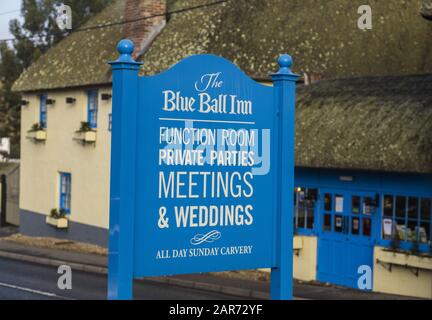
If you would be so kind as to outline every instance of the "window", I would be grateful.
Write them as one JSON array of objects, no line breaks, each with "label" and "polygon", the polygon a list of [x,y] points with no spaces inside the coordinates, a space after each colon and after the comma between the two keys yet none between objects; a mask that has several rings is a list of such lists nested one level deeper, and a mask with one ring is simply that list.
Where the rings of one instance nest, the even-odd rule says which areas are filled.
[{"label": "window", "polygon": [[383,212],[385,217],[393,217],[393,213],[394,203],[393,196],[389,195],[385,195],[384,197]]},{"label": "window", "polygon": [[359,214],[360,212],[360,196],[352,196],[352,213],[355,214]]},{"label": "window", "polygon": [[46,94],[42,94],[41,96],[40,94],[40,114],[39,121],[42,128],[46,128],[47,126],[47,96]]},{"label": "window", "polygon": [[330,194],[325,194],[324,197],[324,210],[327,211],[332,211],[332,195]]},{"label": "window", "polygon": [[420,223],[418,228],[418,232],[419,242],[422,243],[431,243],[432,237],[432,207],[431,205],[432,199],[422,198],[421,197],[420,204]]},{"label": "window", "polygon": [[60,173],[60,209],[65,211],[69,215],[71,211],[71,174],[69,173]]},{"label": "window", "polygon": [[354,235],[359,235],[360,223],[360,219],[357,217],[351,217],[351,233]]},{"label": "window", "polygon": [[331,218],[331,214],[324,214],[323,229],[325,231],[331,231],[332,227]]},{"label": "window", "polygon": [[318,195],[318,189],[299,188],[296,188],[294,196],[295,207],[294,214],[294,225],[296,228],[309,229],[313,229],[315,220],[315,205]]},{"label": "window", "polygon": [[395,238],[399,240],[413,242],[417,241],[425,244],[430,243],[431,239],[432,217],[432,209],[431,205],[432,199],[409,196],[404,196],[384,195],[383,210],[383,239],[391,239]]},{"label": "window", "polygon": [[344,231],[344,220],[343,216],[339,215],[335,215],[334,218],[334,231],[338,233],[340,233]]},{"label": "window", "polygon": [[369,237],[371,236],[372,226],[372,222],[371,218],[364,218],[363,221],[363,236],[367,236]]},{"label": "window", "polygon": [[370,215],[374,213],[377,206],[377,205],[372,197],[364,197],[363,200],[363,214],[366,215]]},{"label": "window", "polygon": [[88,122],[90,127],[95,129],[96,127],[97,129],[97,123],[98,103],[98,90],[94,89],[96,90],[89,90],[88,93]]}]

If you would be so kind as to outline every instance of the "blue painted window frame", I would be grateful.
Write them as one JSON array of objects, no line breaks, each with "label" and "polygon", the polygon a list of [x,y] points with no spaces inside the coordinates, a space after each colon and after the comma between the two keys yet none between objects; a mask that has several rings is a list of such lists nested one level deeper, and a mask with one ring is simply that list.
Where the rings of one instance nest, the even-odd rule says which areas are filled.
[{"label": "blue painted window frame", "polygon": [[90,128],[96,129],[97,127],[98,106],[98,90],[96,89],[90,89],[92,90],[88,90],[87,95],[88,93],[88,102],[87,115],[88,121]]},{"label": "blue painted window frame", "polygon": [[42,128],[47,128],[47,103],[46,105],[47,98],[47,94],[41,94],[40,97],[40,101],[39,118],[39,122]]},{"label": "blue painted window frame", "polygon": [[[295,173],[295,185],[310,188],[318,188],[319,196],[318,201],[321,202],[321,196],[323,190],[332,189],[360,192],[379,194],[380,198],[380,202],[376,213],[377,217],[375,225],[372,229],[372,239],[376,246],[389,247],[392,240],[382,239],[382,227],[384,195],[397,195],[408,196],[432,199],[432,175],[374,172],[322,169],[301,168],[297,167]],[[315,232],[300,229],[296,229],[296,233],[300,235],[315,235],[320,236],[323,226],[321,207],[324,205],[318,203],[315,222]],[[420,252],[432,252],[432,240],[430,244],[420,244],[419,249]],[[400,248],[406,250],[412,250],[412,242],[401,241]],[[351,182],[341,181],[339,176],[350,176],[353,178]]]},{"label": "blue painted window frame", "polygon": [[60,172],[60,203],[59,208],[63,210],[66,214],[70,214],[71,212],[71,175],[70,173]]},{"label": "blue painted window frame", "polygon": [[[421,219],[421,199],[429,199],[431,204],[432,204],[432,197],[430,196],[417,193],[411,194],[412,193],[390,192],[382,192],[381,197],[382,206],[381,215],[381,227],[379,240],[379,244],[387,247],[391,247],[391,240],[384,238],[382,227],[383,225],[383,219],[388,216],[384,216],[384,198],[387,196],[393,196],[392,215],[392,219],[394,227],[397,222],[398,218],[396,216],[396,201],[397,197],[405,198],[405,203],[404,224],[407,228],[409,220],[417,220],[417,226],[419,226],[421,222],[425,222],[429,223],[429,236],[428,243],[419,243],[419,252],[425,252],[429,251],[432,243],[432,205],[429,209],[429,221]],[[409,219],[409,198],[418,198],[417,219]],[[414,242],[407,239],[407,235],[405,232],[405,239],[400,239],[400,248],[407,250],[411,249]],[[400,217],[399,220],[403,220]]]},{"label": "blue painted window frame", "polygon": [[307,187],[303,186],[300,188],[303,190],[316,189],[317,191],[317,198],[314,204],[313,212],[314,216],[313,228],[308,228],[307,225],[307,215],[305,215],[305,219],[303,227],[298,225],[299,209],[299,200],[298,193],[297,189],[300,187],[296,187],[294,191],[296,194],[294,197],[295,201],[294,206],[294,224],[293,222],[295,232],[296,234],[307,235],[315,235],[317,232],[318,217],[317,215],[319,211],[319,188],[306,186]]}]

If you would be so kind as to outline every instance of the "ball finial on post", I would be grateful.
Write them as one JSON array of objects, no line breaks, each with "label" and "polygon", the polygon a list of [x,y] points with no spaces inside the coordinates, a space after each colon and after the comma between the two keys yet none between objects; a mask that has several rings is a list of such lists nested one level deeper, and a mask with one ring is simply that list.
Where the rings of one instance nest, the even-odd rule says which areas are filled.
[{"label": "ball finial on post", "polygon": [[117,45],[117,51],[122,55],[132,55],[132,54],[134,50],[134,45],[132,41],[128,39],[124,39],[120,41],[119,42]]},{"label": "ball finial on post", "polygon": [[133,57],[132,55],[135,49],[134,44],[131,40],[127,39],[123,39],[118,42],[117,46],[117,50],[120,55],[116,61],[110,62],[111,65],[115,64],[124,63],[141,65],[143,63],[141,62],[136,62]]},{"label": "ball finial on post", "polygon": [[278,74],[292,74],[291,68],[293,63],[293,60],[291,56],[287,54],[283,54],[279,56],[278,63],[280,68],[278,72]]}]

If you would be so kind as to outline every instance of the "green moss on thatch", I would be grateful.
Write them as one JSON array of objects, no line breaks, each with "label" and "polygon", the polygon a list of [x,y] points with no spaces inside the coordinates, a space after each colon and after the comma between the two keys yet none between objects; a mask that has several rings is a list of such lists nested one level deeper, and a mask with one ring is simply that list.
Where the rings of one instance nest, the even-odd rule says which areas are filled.
[{"label": "green moss on thatch", "polygon": [[[407,172],[432,173],[432,75],[402,76],[403,75],[432,73],[432,24],[419,14],[420,2],[416,0],[368,1],[373,9],[373,31],[360,31],[357,27],[357,9],[365,1],[268,0],[235,0],[228,3],[173,15],[165,28],[142,58],[144,62],[141,74],[159,73],[185,57],[196,53],[213,53],[231,60],[253,78],[263,79],[277,69],[276,59],[281,52],[293,54],[296,72],[319,73],[326,78],[353,78],[342,80],[327,80],[311,86],[299,88],[297,114],[296,165],[308,167],[343,168]],[[116,43],[123,37],[123,29],[120,25],[72,34],[42,57],[25,72],[15,84],[15,90],[30,91],[111,83],[110,67],[106,63],[117,55],[115,51]],[[124,2],[119,0],[89,22],[87,26],[123,20]],[[215,1],[211,0],[167,0],[168,11],[172,11]]]},{"label": "green moss on thatch", "polygon": [[[339,0],[327,1],[305,0],[237,0],[221,5],[174,15],[162,33],[156,40],[143,58],[144,63],[143,74],[151,74],[161,72],[182,58],[195,53],[212,53],[223,56],[234,62],[249,75],[256,78],[267,78],[269,73],[277,69],[276,61],[279,54],[285,52],[290,53],[294,58],[296,72],[318,73],[330,78],[378,75],[396,75],[432,72],[432,60],[430,56],[432,52],[432,24],[419,15],[420,4],[418,0],[368,1],[373,10],[373,30],[362,31],[357,28],[357,21],[360,16],[357,12],[358,7],[364,4],[363,0]],[[171,8],[186,7],[203,3],[203,0],[178,0],[172,1]]]},{"label": "green moss on thatch", "polygon": [[[379,75],[399,75],[432,72],[432,24],[419,14],[420,5],[419,0],[368,1],[373,9],[373,30],[362,31],[357,28],[358,8],[364,0],[339,0],[327,1],[305,0],[234,0],[227,3],[172,15],[167,25],[142,59],[145,63],[142,70],[142,74],[152,74],[161,72],[185,57],[196,53],[211,53],[223,56],[231,60],[252,77],[260,79],[267,78],[269,73],[277,69],[276,60],[280,53],[289,52],[294,58],[297,73],[318,73],[328,78]],[[116,57],[115,48],[123,34],[121,25],[73,34],[64,40],[35,63],[18,80],[14,89],[20,91],[28,91],[107,83],[111,82],[110,69],[106,62]],[[87,24],[92,25],[123,20],[124,0],[119,0]],[[168,12],[212,2],[215,0],[167,0]]]},{"label": "green moss on thatch", "polygon": [[385,77],[332,80],[323,81],[313,85],[299,88],[297,97],[296,164],[300,166],[311,167],[360,169],[405,172],[432,173],[432,74],[422,76]]}]

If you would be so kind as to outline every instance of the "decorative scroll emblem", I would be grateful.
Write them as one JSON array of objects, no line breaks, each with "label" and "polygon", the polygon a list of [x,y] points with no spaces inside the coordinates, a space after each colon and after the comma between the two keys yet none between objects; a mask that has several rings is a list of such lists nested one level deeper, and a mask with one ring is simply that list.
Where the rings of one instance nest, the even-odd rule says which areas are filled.
[{"label": "decorative scroll emblem", "polygon": [[194,245],[198,245],[204,243],[204,242],[211,243],[220,239],[221,238],[221,234],[219,231],[215,230],[214,230],[212,231],[211,231],[206,234],[198,234],[193,237],[190,241],[191,244]]}]

